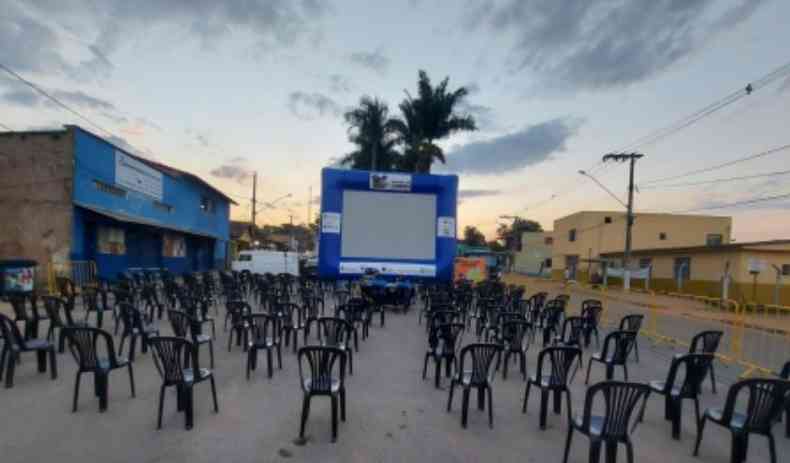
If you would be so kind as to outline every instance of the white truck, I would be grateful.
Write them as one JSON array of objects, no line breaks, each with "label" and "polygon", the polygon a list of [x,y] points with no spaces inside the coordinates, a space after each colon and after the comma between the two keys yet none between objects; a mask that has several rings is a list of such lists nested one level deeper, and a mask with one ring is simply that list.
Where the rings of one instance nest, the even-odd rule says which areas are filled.
[{"label": "white truck", "polygon": [[232,261],[231,266],[232,270],[237,271],[249,270],[250,272],[262,274],[267,273],[277,274],[284,273],[299,276],[299,260],[298,253],[294,252],[285,252],[266,250],[249,250],[240,252],[237,260]]}]

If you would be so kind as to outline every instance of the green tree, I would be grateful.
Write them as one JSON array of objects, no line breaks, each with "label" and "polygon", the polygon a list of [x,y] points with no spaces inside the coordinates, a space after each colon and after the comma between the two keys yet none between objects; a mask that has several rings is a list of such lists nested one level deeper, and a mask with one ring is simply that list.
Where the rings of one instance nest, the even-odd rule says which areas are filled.
[{"label": "green tree", "polygon": [[500,242],[496,240],[492,240],[487,243],[487,245],[491,251],[496,252],[503,252],[507,250]]},{"label": "green tree", "polygon": [[406,92],[406,98],[399,106],[402,116],[394,121],[394,128],[398,135],[398,142],[404,145],[401,167],[418,173],[429,173],[434,161],[446,162],[443,150],[434,143],[460,131],[472,131],[477,129],[473,116],[466,114],[459,114],[458,108],[469,93],[464,86],[452,91],[448,90],[449,76],[441,81],[437,86],[433,86],[426,72],[420,69],[418,80],[418,92],[416,98]]},{"label": "green tree", "polygon": [[498,240],[504,241],[504,248],[511,250],[521,250],[521,239],[523,232],[539,232],[543,231],[542,226],[538,222],[520,217],[516,217],[511,224],[500,224],[497,230],[497,234]]},{"label": "green tree", "polygon": [[344,118],[349,126],[349,140],[356,146],[355,150],[343,157],[340,163],[348,165],[353,169],[360,169],[384,171],[392,171],[400,165],[400,155],[394,148],[399,142],[394,121],[389,116],[388,104],[378,99],[363,95],[357,107],[351,109],[344,114]]},{"label": "green tree", "polygon": [[473,226],[466,226],[464,230],[464,234],[463,243],[469,246],[486,246],[486,240],[484,235],[477,227]]}]

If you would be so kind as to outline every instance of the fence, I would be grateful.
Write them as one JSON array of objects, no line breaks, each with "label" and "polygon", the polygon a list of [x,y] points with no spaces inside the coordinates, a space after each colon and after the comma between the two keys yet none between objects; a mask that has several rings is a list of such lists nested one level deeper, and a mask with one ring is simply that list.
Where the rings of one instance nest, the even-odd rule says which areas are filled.
[{"label": "fence", "polygon": [[[687,347],[693,336],[701,331],[717,330],[725,333],[719,348],[718,356],[722,362],[741,367],[740,377],[774,374],[790,357],[790,307],[772,305],[740,304],[736,301],[702,297],[683,296],[684,303],[678,304],[668,297],[649,294],[632,294],[610,289],[605,291],[579,285],[564,286],[554,285],[562,292],[576,293],[583,298],[596,298],[604,301],[603,324],[609,327],[617,326],[621,318],[628,314],[640,313],[645,316],[642,333],[657,343]],[[516,282],[529,287],[547,283],[537,280],[527,280],[519,277]]]},{"label": "fence", "polygon": [[94,261],[71,261],[63,263],[50,263],[48,267],[47,281],[50,294],[54,294],[58,292],[56,281],[56,277],[65,277],[70,279],[79,287],[97,284],[97,269]]}]

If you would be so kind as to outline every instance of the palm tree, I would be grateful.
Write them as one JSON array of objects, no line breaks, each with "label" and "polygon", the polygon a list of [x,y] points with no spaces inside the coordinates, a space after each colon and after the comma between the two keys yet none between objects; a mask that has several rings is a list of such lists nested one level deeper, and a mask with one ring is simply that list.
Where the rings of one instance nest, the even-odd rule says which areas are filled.
[{"label": "palm tree", "polygon": [[355,150],[348,154],[341,160],[341,164],[350,164],[352,169],[364,169],[386,171],[391,171],[400,164],[400,154],[395,150],[398,140],[392,120],[388,115],[388,105],[379,99],[363,96],[356,108],[351,109],[344,114],[344,118],[349,125],[349,140],[357,146]]},{"label": "palm tree", "polygon": [[449,76],[445,78],[440,84],[434,87],[425,71],[419,70],[417,99],[406,92],[407,97],[399,106],[401,113],[401,118],[395,120],[393,125],[398,137],[398,142],[405,145],[402,166],[419,173],[429,173],[432,164],[436,159],[445,164],[444,151],[434,143],[459,131],[472,131],[477,129],[473,116],[466,114],[462,115],[457,112],[458,107],[468,95],[468,91],[464,86],[452,91],[448,91]]}]

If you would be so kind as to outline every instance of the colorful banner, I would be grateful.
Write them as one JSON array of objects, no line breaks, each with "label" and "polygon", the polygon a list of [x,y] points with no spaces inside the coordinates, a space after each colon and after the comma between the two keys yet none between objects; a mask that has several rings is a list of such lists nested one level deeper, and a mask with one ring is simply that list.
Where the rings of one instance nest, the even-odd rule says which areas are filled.
[{"label": "colorful banner", "polygon": [[463,279],[478,282],[484,281],[487,277],[487,266],[485,258],[481,257],[472,257],[468,258],[460,257],[455,258],[454,273],[454,279],[456,280]]}]

